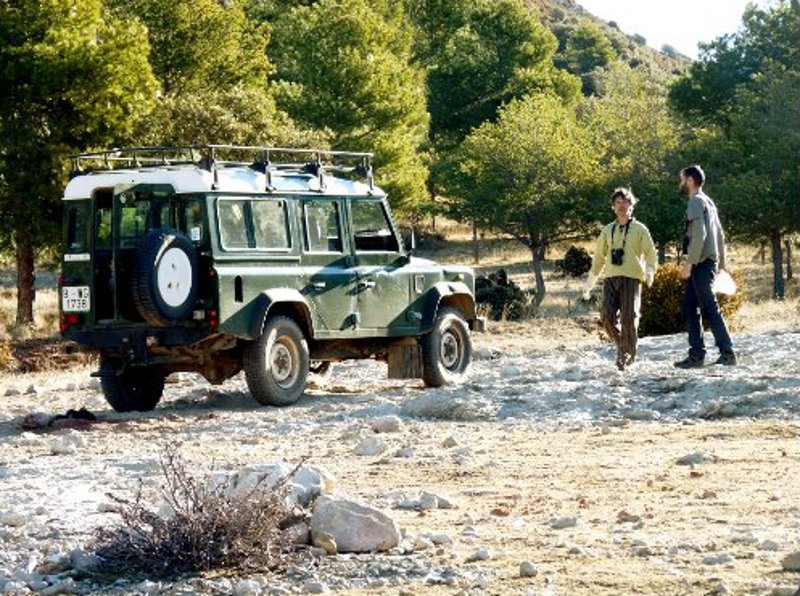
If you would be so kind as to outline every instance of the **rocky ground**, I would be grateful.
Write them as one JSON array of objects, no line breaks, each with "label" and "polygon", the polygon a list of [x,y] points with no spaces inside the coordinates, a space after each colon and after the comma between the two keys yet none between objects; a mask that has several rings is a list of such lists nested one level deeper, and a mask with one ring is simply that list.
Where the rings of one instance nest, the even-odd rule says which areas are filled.
[{"label": "rocky ground", "polygon": [[[89,366],[76,364],[74,370],[3,375],[0,385],[0,593],[303,594],[331,592],[345,594],[795,594],[800,584],[800,441],[800,380],[797,363],[800,335],[796,330],[736,335],[741,366],[680,371],[670,365],[685,354],[684,336],[643,339],[639,362],[623,373],[614,370],[611,350],[599,341],[591,320],[572,323],[502,324],[475,338],[476,358],[470,380],[461,387],[425,391],[419,382],[385,381],[385,366],[367,362],[338,365],[327,387],[312,388],[296,406],[280,409],[259,407],[250,397],[241,377],[214,388],[194,375],[178,375],[168,384],[162,404],[150,414],[116,414],[106,406]],[[387,553],[319,555],[278,574],[191,577],[168,582],[121,577],[101,582],[79,573],[95,528],[116,522],[107,507],[107,493],[131,496],[140,481],[151,487],[159,482],[158,463],[166,445],[176,445],[197,470],[240,470],[269,463],[305,461],[334,475],[337,491],[388,514],[404,532],[400,546]],[[33,412],[49,417],[84,407],[96,415],[97,421],[72,421],[39,428],[23,428]]]}]

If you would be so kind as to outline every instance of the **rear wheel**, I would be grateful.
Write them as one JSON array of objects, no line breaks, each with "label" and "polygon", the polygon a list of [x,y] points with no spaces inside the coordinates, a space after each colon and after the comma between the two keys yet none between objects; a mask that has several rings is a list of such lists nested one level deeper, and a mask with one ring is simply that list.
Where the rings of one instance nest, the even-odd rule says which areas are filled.
[{"label": "rear wheel", "polygon": [[283,316],[269,318],[261,335],[246,350],[244,357],[244,367],[247,384],[254,399],[263,405],[284,406],[293,404],[302,396],[309,375],[309,355],[307,343],[299,326],[290,318]]},{"label": "rear wheel", "polygon": [[438,312],[432,330],[421,339],[423,362],[423,380],[428,387],[438,387],[456,383],[462,380],[472,360],[472,344],[467,323],[460,310],[450,307],[441,307]]},{"label": "rear wheel", "polygon": [[101,386],[106,400],[116,412],[145,411],[150,411],[154,409],[162,397],[165,380],[165,375],[159,370],[152,367],[132,367],[120,359],[105,357],[101,357]]}]

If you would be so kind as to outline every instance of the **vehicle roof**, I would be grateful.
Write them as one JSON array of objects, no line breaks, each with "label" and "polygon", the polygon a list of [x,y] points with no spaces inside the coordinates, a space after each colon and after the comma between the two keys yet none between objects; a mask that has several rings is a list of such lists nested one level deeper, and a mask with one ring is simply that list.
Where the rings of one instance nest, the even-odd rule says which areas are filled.
[{"label": "vehicle roof", "polygon": [[[64,201],[90,198],[95,189],[144,184],[160,184],[172,186],[177,194],[219,192],[271,194],[276,193],[308,193],[335,196],[372,196],[378,198],[386,195],[379,187],[324,174],[320,176],[297,171],[274,171],[270,172],[271,188],[267,189],[267,175],[244,165],[240,166],[220,168],[213,172],[195,165],[167,165],[125,169],[100,170],[78,175],[71,179],[64,192]],[[320,190],[320,180],[325,183]]]}]

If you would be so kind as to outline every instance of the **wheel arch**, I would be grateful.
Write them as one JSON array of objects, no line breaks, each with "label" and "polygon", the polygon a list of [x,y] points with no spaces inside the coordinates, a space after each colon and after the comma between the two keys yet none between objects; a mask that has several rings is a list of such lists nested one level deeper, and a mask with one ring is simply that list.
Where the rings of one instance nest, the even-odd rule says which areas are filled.
[{"label": "wheel arch", "polygon": [[441,306],[451,306],[461,311],[467,321],[473,321],[476,317],[475,303],[473,294],[464,282],[438,282],[428,292],[425,302],[422,315],[422,326],[424,330],[429,330],[433,325],[438,311]]},{"label": "wheel arch", "polygon": [[309,306],[306,300],[298,290],[287,288],[281,288],[264,291],[256,298],[252,317],[249,329],[249,339],[255,339],[262,333],[267,317],[278,315],[286,316],[294,320],[299,326],[307,338],[313,337],[313,323]]}]

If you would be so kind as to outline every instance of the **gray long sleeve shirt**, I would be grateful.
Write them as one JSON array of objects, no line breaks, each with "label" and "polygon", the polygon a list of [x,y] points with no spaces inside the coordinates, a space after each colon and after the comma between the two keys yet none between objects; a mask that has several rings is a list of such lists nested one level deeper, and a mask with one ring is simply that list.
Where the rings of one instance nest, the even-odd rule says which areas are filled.
[{"label": "gray long sleeve shirt", "polygon": [[687,208],[687,227],[686,232],[688,239],[687,260],[690,264],[695,265],[710,258],[716,261],[718,269],[726,269],[726,250],[723,231],[714,202],[700,190],[697,194],[689,198]]}]

